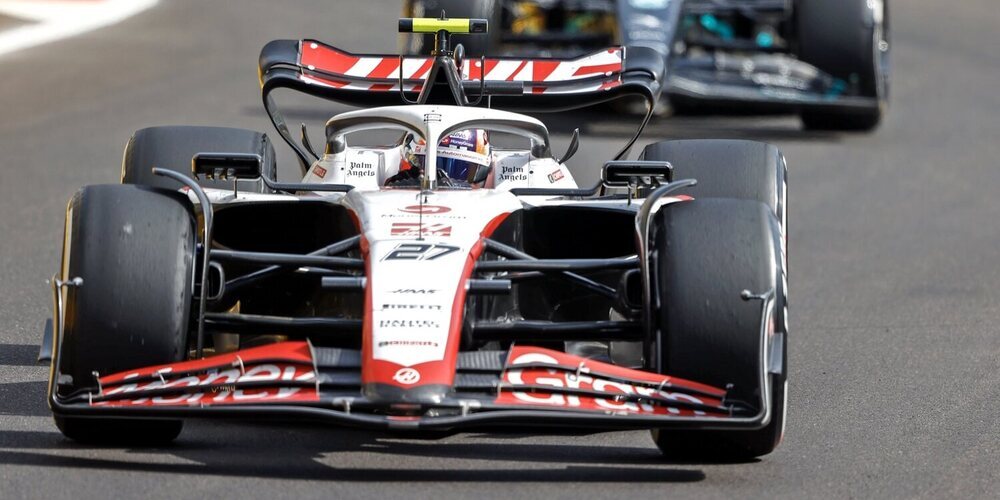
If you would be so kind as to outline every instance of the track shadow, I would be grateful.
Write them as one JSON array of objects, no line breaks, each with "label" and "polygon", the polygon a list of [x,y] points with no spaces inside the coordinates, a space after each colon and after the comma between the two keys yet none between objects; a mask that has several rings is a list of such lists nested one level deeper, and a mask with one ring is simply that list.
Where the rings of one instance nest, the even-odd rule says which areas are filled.
[{"label": "track shadow", "polygon": [[52,430],[47,432],[39,431],[0,431],[0,448],[5,449],[18,449],[22,450],[41,449],[50,449],[59,447],[64,445],[66,439],[57,431],[54,422],[51,427]]},{"label": "track shadow", "polygon": [[35,416],[49,416],[50,413],[45,403],[46,399],[47,383],[40,381],[22,382],[0,384],[0,415]]},{"label": "track shadow", "polygon": [[37,357],[39,353],[39,346],[18,344],[0,344],[0,365],[13,366],[39,366],[37,362]]},{"label": "track shadow", "polygon": [[[237,428],[216,422],[189,427],[175,445],[163,448],[108,451],[107,458],[95,458],[94,447],[76,444],[53,432],[0,431],[0,463],[49,467],[150,472],[320,481],[439,482],[460,482],[637,483],[692,482],[704,480],[706,476],[702,470],[664,463],[654,448],[587,445],[572,437],[566,437],[566,445],[482,442],[479,435],[467,435],[468,439],[418,440],[370,432],[314,426],[247,425]],[[69,455],[80,450],[90,450],[82,457]],[[368,464],[386,464],[374,468]]]}]

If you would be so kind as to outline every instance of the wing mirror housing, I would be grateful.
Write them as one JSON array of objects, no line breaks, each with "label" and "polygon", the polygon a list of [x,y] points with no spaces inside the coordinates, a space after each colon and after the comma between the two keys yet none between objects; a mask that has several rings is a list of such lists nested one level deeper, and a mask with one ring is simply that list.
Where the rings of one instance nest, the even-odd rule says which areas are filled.
[{"label": "wing mirror housing", "polygon": [[573,131],[570,142],[566,151],[557,161],[560,163],[565,164],[569,159],[575,155],[579,148],[580,129],[577,128]]},{"label": "wing mirror housing", "polygon": [[260,155],[254,154],[232,153],[203,153],[195,154],[192,160],[192,172],[196,178],[202,176],[208,179],[259,179],[262,174],[262,159]]},{"label": "wing mirror housing", "polygon": [[624,187],[655,186],[670,183],[673,179],[673,167],[669,162],[661,161],[609,161],[603,166],[601,178],[603,183],[606,187]]}]

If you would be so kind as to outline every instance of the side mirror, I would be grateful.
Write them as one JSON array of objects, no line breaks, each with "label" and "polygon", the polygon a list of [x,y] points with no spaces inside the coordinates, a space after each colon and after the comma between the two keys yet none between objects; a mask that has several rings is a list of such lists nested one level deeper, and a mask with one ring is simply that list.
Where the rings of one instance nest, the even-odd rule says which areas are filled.
[{"label": "side mirror", "polygon": [[556,161],[563,164],[573,156],[575,155],[579,148],[579,143],[580,129],[576,128],[573,132],[570,142],[566,151],[561,158]]},{"label": "side mirror", "polygon": [[671,182],[673,175],[673,167],[669,162],[661,161],[608,161],[602,169],[602,183],[608,187],[625,187],[645,185],[659,185]]},{"label": "side mirror", "polygon": [[262,159],[260,155],[254,154],[230,153],[197,153],[192,159],[192,172],[196,178],[203,176],[208,179],[259,179],[262,174]]}]

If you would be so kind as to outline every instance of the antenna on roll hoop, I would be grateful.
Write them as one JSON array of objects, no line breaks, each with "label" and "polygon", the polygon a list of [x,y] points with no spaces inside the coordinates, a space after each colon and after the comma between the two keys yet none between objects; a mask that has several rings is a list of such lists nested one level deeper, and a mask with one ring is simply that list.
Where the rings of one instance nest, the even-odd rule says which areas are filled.
[{"label": "antenna on roll hoop", "polygon": [[[485,94],[485,75],[481,75],[479,97],[471,104],[465,94],[462,82],[461,67],[464,57],[464,49],[460,44],[453,50],[450,44],[451,34],[485,34],[488,30],[488,21],[484,19],[448,19],[443,9],[439,18],[399,18],[398,29],[400,33],[434,33],[434,42],[431,54],[433,58],[432,66],[416,100],[412,101],[405,96],[403,69],[403,56],[399,55],[399,86],[402,99],[407,104],[454,104],[459,106],[478,105]],[[442,92],[444,85],[448,88],[450,96],[444,97]],[[482,55],[480,65],[484,67],[486,58]]]}]

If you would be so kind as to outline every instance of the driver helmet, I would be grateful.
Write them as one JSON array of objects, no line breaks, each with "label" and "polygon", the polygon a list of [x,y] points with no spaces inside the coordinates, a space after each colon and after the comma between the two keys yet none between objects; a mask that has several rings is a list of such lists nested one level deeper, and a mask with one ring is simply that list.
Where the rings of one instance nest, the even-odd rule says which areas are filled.
[{"label": "driver helmet", "polygon": [[[436,156],[436,165],[439,175],[444,174],[451,180],[470,182],[477,176],[477,172],[483,168],[489,168],[491,164],[491,148],[486,130],[478,129],[469,129],[455,132],[442,139],[437,149]],[[404,145],[402,170],[413,168],[423,171],[426,154],[426,142],[412,135],[407,138]]]}]

